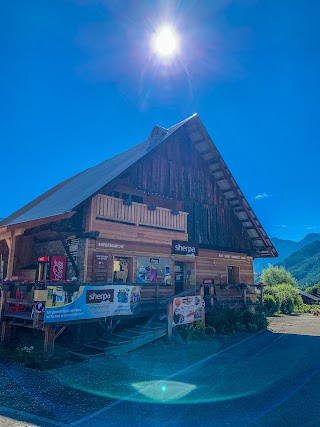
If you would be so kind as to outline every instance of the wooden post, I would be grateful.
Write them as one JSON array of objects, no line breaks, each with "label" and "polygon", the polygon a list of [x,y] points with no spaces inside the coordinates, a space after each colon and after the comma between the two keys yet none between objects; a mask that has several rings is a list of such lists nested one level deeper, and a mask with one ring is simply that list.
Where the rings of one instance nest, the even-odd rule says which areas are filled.
[{"label": "wooden post", "polygon": [[167,313],[167,337],[168,341],[171,341],[172,339],[172,335],[173,317],[173,300],[172,300],[168,302],[166,307]]},{"label": "wooden post", "polygon": [[6,321],[5,321],[1,323],[1,348],[4,348],[7,342],[10,340],[11,328],[12,325],[10,324]]},{"label": "wooden post", "polygon": [[44,349],[44,351],[45,355],[49,358],[52,357],[54,349],[55,332],[54,331],[52,326],[46,326],[45,329]]},{"label": "wooden post", "polygon": [[1,320],[5,310],[6,300],[10,295],[10,291],[7,291],[1,290],[0,305],[0,320]]},{"label": "wooden post", "polygon": [[159,286],[157,283],[156,288],[155,303],[155,311],[158,310],[159,294]]},{"label": "wooden post", "polygon": [[10,237],[6,238],[6,242],[9,250],[7,268],[6,277],[11,278],[13,274],[14,262],[14,258],[15,250],[16,238],[15,233],[16,232],[12,231]]},{"label": "wooden post", "polygon": [[264,291],[264,286],[262,283],[260,288],[261,290],[261,305],[263,305]]},{"label": "wooden post", "polygon": [[243,296],[244,306],[246,306],[247,301],[246,300],[247,296],[246,295],[246,289],[247,291],[246,287],[244,287],[243,292]]},{"label": "wooden post", "polygon": [[[204,326],[205,324],[205,306],[202,306],[202,319],[201,321]],[[204,286],[200,286],[200,294],[202,301],[205,301],[204,296]]]}]

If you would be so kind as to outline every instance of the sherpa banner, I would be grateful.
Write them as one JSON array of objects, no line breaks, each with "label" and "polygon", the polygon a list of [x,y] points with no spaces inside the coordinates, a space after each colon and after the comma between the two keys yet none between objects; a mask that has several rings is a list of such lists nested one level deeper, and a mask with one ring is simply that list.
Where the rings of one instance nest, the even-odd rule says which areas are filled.
[{"label": "sherpa banner", "polygon": [[118,315],[130,315],[139,313],[140,309],[140,292],[141,288],[138,286],[130,286],[123,284],[124,285],[104,286],[91,286],[85,285],[80,287],[79,291],[72,293],[64,292],[62,286],[52,286],[48,287],[48,296],[45,303],[44,322],[48,323],[107,317]]}]

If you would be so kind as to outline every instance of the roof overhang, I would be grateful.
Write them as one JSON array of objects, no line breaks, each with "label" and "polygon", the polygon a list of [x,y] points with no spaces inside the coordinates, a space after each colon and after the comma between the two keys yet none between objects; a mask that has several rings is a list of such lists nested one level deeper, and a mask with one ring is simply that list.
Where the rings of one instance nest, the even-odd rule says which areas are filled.
[{"label": "roof overhang", "polygon": [[71,218],[76,212],[76,211],[65,212],[65,213],[48,217],[20,223],[0,227],[0,240],[4,240],[9,237],[13,233],[16,235],[22,235],[25,230],[45,224],[62,220],[63,219]]},{"label": "roof overhang", "polygon": [[228,203],[235,215],[242,224],[243,228],[248,234],[255,248],[255,252],[254,256],[258,258],[267,257],[277,257],[278,253],[272,243],[243,194],[224,161],[214,143],[207,132],[199,117],[196,114],[193,119],[186,124],[189,137],[196,149],[207,164],[210,170]]}]

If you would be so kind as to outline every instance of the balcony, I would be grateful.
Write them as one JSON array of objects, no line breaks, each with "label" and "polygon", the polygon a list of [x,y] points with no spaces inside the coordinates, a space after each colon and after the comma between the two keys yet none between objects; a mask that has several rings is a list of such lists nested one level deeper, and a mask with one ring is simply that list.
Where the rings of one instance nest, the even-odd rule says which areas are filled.
[{"label": "balcony", "polygon": [[148,205],[134,202],[128,205],[123,202],[127,202],[121,199],[99,194],[95,196],[94,201],[95,216],[97,219],[108,220],[124,223],[133,224],[137,226],[145,226],[177,231],[187,233],[187,217],[188,213],[179,211],[174,215],[170,209],[157,207],[152,210],[148,209]]}]

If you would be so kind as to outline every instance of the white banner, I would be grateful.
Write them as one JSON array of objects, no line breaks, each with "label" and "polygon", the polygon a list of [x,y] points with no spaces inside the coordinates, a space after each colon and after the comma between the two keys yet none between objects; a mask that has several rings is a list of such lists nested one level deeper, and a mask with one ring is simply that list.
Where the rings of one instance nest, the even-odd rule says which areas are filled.
[{"label": "white banner", "polygon": [[202,296],[187,296],[180,298],[175,298],[173,301],[173,326],[185,324],[192,323],[197,320],[202,320],[203,305],[202,302]]}]

